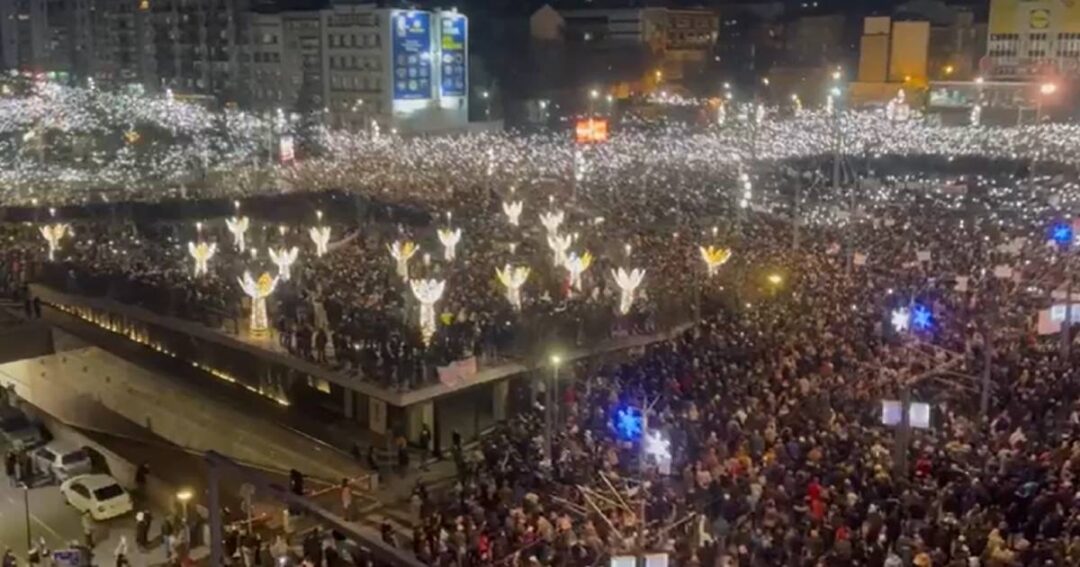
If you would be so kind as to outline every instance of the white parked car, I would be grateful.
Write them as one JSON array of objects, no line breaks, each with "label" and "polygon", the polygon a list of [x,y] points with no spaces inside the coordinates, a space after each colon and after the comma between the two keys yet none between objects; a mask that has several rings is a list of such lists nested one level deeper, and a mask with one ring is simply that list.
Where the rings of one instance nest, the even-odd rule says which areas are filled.
[{"label": "white parked car", "polygon": [[133,505],[130,495],[111,476],[103,474],[90,474],[71,478],[61,484],[60,489],[66,500],[70,505],[80,512],[89,512],[93,520],[104,520],[120,516],[132,511]]},{"label": "white parked car", "polygon": [[86,451],[72,444],[57,440],[55,440],[33,451],[33,455],[40,471],[51,475],[59,482],[76,476],[90,474],[92,470],[92,464],[89,456]]}]

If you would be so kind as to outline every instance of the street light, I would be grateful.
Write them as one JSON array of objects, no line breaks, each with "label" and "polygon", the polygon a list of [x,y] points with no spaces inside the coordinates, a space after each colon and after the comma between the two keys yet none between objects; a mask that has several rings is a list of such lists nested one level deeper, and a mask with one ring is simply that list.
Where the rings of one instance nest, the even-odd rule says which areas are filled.
[{"label": "street light", "polygon": [[1057,90],[1057,85],[1052,82],[1045,82],[1040,85],[1040,95],[1037,99],[1036,112],[1036,123],[1038,124],[1042,122],[1042,111],[1045,97],[1055,94]]},{"label": "street light", "polygon": [[1040,87],[1041,94],[1046,95],[1054,94],[1057,90],[1057,86],[1055,83],[1047,82],[1048,83],[1043,83]]},{"label": "street light", "polygon": [[549,359],[553,369],[552,378],[552,382],[546,390],[545,411],[545,455],[554,465],[553,442],[553,432],[554,426],[557,421],[556,391],[558,387],[559,375],[559,371],[562,360],[561,354],[551,354]]},{"label": "street light", "polygon": [[770,284],[775,287],[782,283],[783,279],[780,274],[773,273],[773,274],[768,275],[767,279]]},{"label": "street light", "polygon": [[191,490],[185,488],[176,493],[176,499],[181,503],[181,514],[182,520],[186,523],[188,518],[187,509],[188,502],[192,499],[193,495]]},{"label": "street light", "polygon": [[954,66],[950,64],[951,65],[946,65],[943,70],[945,75],[948,76],[952,75],[954,71]]}]

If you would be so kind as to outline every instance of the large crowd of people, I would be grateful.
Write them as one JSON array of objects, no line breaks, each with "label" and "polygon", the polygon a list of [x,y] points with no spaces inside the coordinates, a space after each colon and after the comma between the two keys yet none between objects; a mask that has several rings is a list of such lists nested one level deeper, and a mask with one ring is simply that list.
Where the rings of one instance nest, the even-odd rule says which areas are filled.
[{"label": "large crowd of people", "polygon": [[[1080,491],[1080,412],[1075,347],[1036,332],[1037,316],[1068,283],[1069,244],[1046,246],[1051,224],[1069,221],[1077,184],[1051,164],[1014,158],[1032,151],[1058,164],[1074,160],[1066,128],[1026,129],[959,131],[851,114],[843,126],[845,157],[834,183],[829,149],[837,128],[825,115],[764,122],[748,147],[744,135],[664,130],[618,133],[609,145],[577,149],[535,137],[491,134],[411,140],[348,137],[336,141],[373,160],[314,160],[289,171],[291,186],[348,190],[381,208],[380,214],[338,201],[316,220],[316,197],[288,221],[257,217],[248,237],[256,256],[235,250],[221,218],[107,221],[71,217],[74,233],[48,263],[36,226],[5,226],[0,285],[10,290],[32,280],[80,293],[103,295],[218,327],[243,328],[245,312],[236,278],[243,271],[275,273],[265,249],[298,246],[302,257],[271,301],[270,320],[282,349],[402,389],[428,383],[431,367],[464,357],[538,359],[551,352],[626,333],[646,333],[692,321],[688,329],[632,358],[597,369],[587,363],[568,369],[557,394],[558,414],[550,457],[544,447],[544,396],[475,448],[456,445],[457,483],[444,495],[418,487],[418,526],[408,543],[420,559],[436,565],[585,565],[644,550],[665,553],[678,565],[830,565],[945,566],[1080,565]],[[386,248],[395,241],[420,243],[409,274],[446,280],[433,344],[424,346],[416,322],[418,308]],[[539,214],[557,210],[567,215],[558,232],[573,238],[572,251],[596,256],[580,292],[570,288],[565,268],[555,266]],[[882,401],[911,399],[932,407],[927,429],[882,423]],[[508,263],[532,268],[519,314],[504,297],[494,272]],[[629,314],[621,314],[612,268],[647,269]],[[194,276],[185,243],[202,239],[219,245],[207,276]],[[734,254],[717,276],[707,277],[699,246],[728,246]],[[334,241],[325,257],[316,258],[306,230],[319,222],[331,227]],[[445,260],[434,231],[451,226],[464,232],[454,260]],[[524,201],[520,226],[509,223],[502,204]],[[643,451],[641,437],[666,439],[667,450]],[[924,314],[919,323],[895,316],[905,309]]]}]

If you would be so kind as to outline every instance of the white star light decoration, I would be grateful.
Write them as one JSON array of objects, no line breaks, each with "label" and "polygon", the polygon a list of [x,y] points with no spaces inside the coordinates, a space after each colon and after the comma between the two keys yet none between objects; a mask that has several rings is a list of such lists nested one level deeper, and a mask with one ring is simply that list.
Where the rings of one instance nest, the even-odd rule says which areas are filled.
[{"label": "white star light decoration", "polygon": [[906,332],[910,327],[911,317],[909,309],[903,306],[902,308],[894,309],[891,315],[891,323],[895,331],[899,333]]},{"label": "white star light decoration", "polygon": [[644,438],[645,447],[644,449],[646,454],[651,456],[658,461],[668,461],[671,459],[670,440],[664,438],[659,431],[649,431]]}]

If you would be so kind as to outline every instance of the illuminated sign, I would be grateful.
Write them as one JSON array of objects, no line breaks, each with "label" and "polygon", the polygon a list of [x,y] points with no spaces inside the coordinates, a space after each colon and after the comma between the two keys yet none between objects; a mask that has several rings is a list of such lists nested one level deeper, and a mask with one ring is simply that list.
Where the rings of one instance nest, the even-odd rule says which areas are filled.
[{"label": "illuminated sign", "polygon": [[465,96],[467,92],[467,40],[468,20],[463,16],[451,13],[442,15],[440,19],[440,96]]},{"label": "illuminated sign", "polygon": [[576,141],[579,143],[598,143],[608,141],[608,120],[590,118],[589,119],[578,120],[576,124]]},{"label": "illuminated sign", "polygon": [[392,43],[393,96],[394,100],[415,100],[432,98],[432,84],[431,37],[430,14],[426,12],[402,11],[393,13],[391,23]]}]

